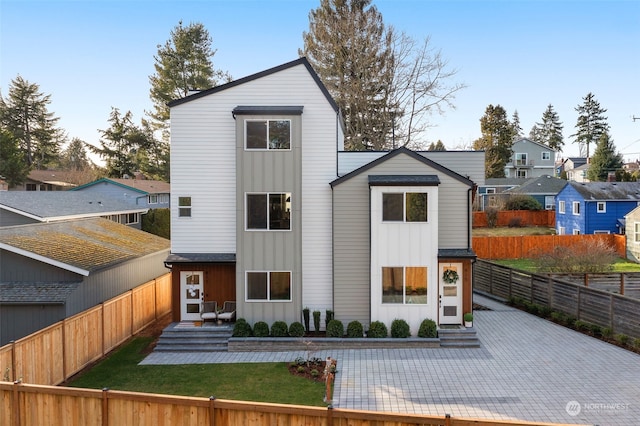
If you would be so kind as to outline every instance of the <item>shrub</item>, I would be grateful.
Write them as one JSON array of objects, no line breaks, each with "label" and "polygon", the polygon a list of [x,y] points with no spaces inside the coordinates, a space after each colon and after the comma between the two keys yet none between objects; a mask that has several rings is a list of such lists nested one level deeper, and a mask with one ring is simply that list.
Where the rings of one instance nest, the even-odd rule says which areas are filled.
[{"label": "shrub", "polygon": [[546,306],[539,306],[539,315],[544,318],[549,318],[552,312],[552,310],[550,307]]},{"label": "shrub", "polygon": [[347,337],[352,338],[362,338],[364,334],[364,330],[362,324],[358,321],[351,321],[347,326]]},{"label": "shrub", "polygon": [[610,327],[606,327],[602,329],[602,336],[606,338],[611,338],[613,335],[613,331]]},{"label": "shrub", "polygon": [[287,324],[283,321],[276,321],[272,324],[271,329],[271,336],[274,337],[287,337],[288,335],[288,329]]},{"label": "shrub", "polygon": [[591,332],[593,336],[598,337],[602,334],[602,330],[601,327],[595,324],[590,324],[590,332]]},{"label": "shrub", "polygon": [[393,319],[391,326],[391,338],[407,338],[411,336],[409,324],[405,320],[401,319]]},{"label": "shrub", "polygon": [[577,320],[575,323],[575,329],[579,331],[585,331],[589,330],[590,326],[589,323],[586,322],[581,320]]},{"label": "shrub", "polygon": [[563,313],[553,311],[555,312],[551,312],[550,316],[552,320],[553,321],[557,323],[562,324],[565,322],[565,318],[564,320],[565,315]]},{"label": "shrub", "polygon": [[142,215],[141,229],[146,232],[168,239],[170,239],[170,208],[161,208],[159,209],[150,209],[147,214]]},{"label": "shrub", "polygon": [[305,368],[305,367],[301,365],[297,367],[298,374],[299,373],[304,373],[306,369]]},{"label": "shrub", "polygon": [[513,217],[509,220],[508,225],[508,227],[513,228],[517,228],[522,227],[522,223],[523,221],[521,217]]},{"label": "shrub", "polygon": [[505,204],[504,209],[507,210],[542,210],[542,206],[536,199],[529,195],[521,194],[514,194],[509,197]]},{"label": "shrub", "polygon": [[303,313],[304,327],[306,332],[309,332],[310,330],[310,311],[308,307],[306,307],[303,309]]},{"label": "shrub", "polygon": [[622,345],[627,345],[629,341],[629,336],[628,336],[624,334],[616,334],[615,336],[615,340]]},{"label": "shrub", "polygon": [[485,213],[487,218],[487,227],[492,228],[496,227],[498,219],[498,209],[494,207],[489,207],[485,209]]},{"label": "shrub", "polygon": [[317,378],[320,374],[320,372],[316,369],[312,369],[310,373],[314,378]]},{"label": "shrub", "polygon": [[379,321],[375,321],[370,324],[369,329],[367,333],[367,338],[384,338],[388,337],[388,330],[385,324]]},{"label": "shrub", "polygon": [[313,314],[314,330],[317,332],[321,331],[320,330],[320,326],[321,312],[316,310],[315,312],[314,310],[312,316]]},{"label": "shrub", "polygon": [[254,324],[253,331],[253,335],[256,337],[267,337],[270,335],[269,331],[269,327],[267,323],[263,321],[259,321]]},{"label": "shrub", "polygon": [[289,335],[292,337],[300,337],[304,336],[305,332],[304,326],[299,322],[293,322],[289,327]]},{"label": "shrub", "polygon": [[640,338],[635,338],[633,341],[633,346],[638,349],[640,349]]},{"label": "shrub", "polygon": [[541,271],[550,272],[575,273],[591,273],[611,271],[618,256],[614,248],[608,245],[603,241],[590,241],[580,241],[570,247],[556,247],[549,252],[533,254],[537,268]]},{"label": "shrub", "polygon": [[233,337],[249,337],[252,335],[252,331],[251,327],[248,323],[244,318],[238,318],[235,323],[233,331]]},{"label": "shrub", "polygon": [[332,321],[331,319],[327,325],[326,333],[327,331],[327,337],[343,337],[344,335],[344,326],[342,322],[338,320],[332,319]]},{"label": "shrub", "polygon": [[326,310],[325,315],[325,329],[327,328],[330,321],[334,319],[334,312],[331,310]]},{"label": "shrub", "polygon": [[419,328],[418,337],[425,338],[437,338],[437,326],[434,320],[428,319],[424,319]]}]

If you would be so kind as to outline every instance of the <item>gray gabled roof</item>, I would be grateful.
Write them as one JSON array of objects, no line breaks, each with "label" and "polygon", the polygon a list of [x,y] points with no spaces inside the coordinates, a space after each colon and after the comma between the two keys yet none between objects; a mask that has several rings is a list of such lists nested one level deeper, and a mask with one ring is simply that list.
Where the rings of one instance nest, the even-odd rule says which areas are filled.
[{"label": "gray gabled roof", "polygon": [[8,251],[85,276],[94,271],[163,251],[169,251],[170,241],[161,237],[101,218],[85,219],[2,227],[0,229],[0,249]]},{"label": "gray gabled roof", "polygon": [[640,201],[640,182],[586,182],[582,183],[572,181],[567,183],[572,186],[583,198],[586,201],[632,201],[636,200]]},{"label": "gray gabled roof", "polygon": [[519,186],[505,191],[509,193],[530,194],[543,194],[554,195],[560,192],[567,184],[566,180],[557,178],[547,175],[527,180],[526,182]]},{"label": "gray gabled roof", "polygon": [[43,222],[62,220],[84,217],[91,217],[131,213],[145,213],[149,208],[135,206],[125,200],[99,194],[73,191],[1,191],[0,196],[0,210],[6,210]]},{"label": "gray gabled roof", "polygon": [[0,303],[5,304],[36,304],[40,305],[45,304],[49,305],[56,304],[64,304],[68,298],[79,285],[79,282],[2,282],[0,285]]},{"label": "gray gabled roof", "polygon": [[525,183],[531,179],[529,178],[487,178],[483,187],[514,187],[519,186]]}]

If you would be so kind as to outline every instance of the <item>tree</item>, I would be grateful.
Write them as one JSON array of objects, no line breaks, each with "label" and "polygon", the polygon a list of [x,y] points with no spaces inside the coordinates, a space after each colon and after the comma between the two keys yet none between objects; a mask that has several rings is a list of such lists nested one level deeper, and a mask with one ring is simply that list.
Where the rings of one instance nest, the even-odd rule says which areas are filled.
[{"label": "tree", "polygon": [[615,152],[616,150],[614,145],[607,132],[601,134],[587,172],[587,178],[591,181],[607,181],[608,179],[609,173],[615,173],[617,170],[622,168],[623,163],[623,159],[621,154]]},{"label": "tree", "polygon": [[59,159],[60,165],[64,170],[70,170],[81,171],[91,167],[92,164],[87,155],[86,143],[78,138],[73,138],[67,147],[62,152]]},{"label": "tree", "polygon": [[536,123],[531,130],[530,135],[531,140],[547,146],[556,151],[561,151],[564,144],[562,132],[563,126],[559,119],[558,115],[551,104],[549,104],[543,114],[541,123],[536,122]]},{"label": "tree", "polygon": [[514,130],[514,139],[522,138],[524,134],[521,126],[518,112],[516,109],[512,115],[512,121],[511,119],[512,126]]},{"label": "tree", "polygon": [[574,143],[578,143],[581,156],[589,158],[590,154],[589,145],[598,143],[602,134],[608,132],[609,126],[607,122],[607,117],[603,115],[607,110],[602,108],[592,93],[588,93],[583,99],[583,103],[574,109],[579,113],[576,125],[576,133],[571,137],[575,137]]},{"label": "tree", "polygon": [[10,84],[7,98],[0,97],[0,121],[2,128],[10,132],[17,141],[28,166],[41,169],[46,168],[49,163],[57,158],[60,146],[65,138],[64,132],[55,126],[59,119],[53,113],[48,111],[48,106],[51,102],[51,95],[44,95],[40,90],[38,85],[24,80],[21,76],[17,76]]},{"label": "tree", "polygon": [[155,137],[151,124],[146,120],[143,119],[139,130],[141,134],[139,139],[141,144],[136,153],[136,162],[139,171],[149,178],[168,182],[170,178],[170,146],[167,140],[160,140]]},{"label": "tree", "polygon": [[486,109],[484,115],[480,120],[481,130],[482,136],[474,142],[473,148],[476,150],[485,150],[485,174],[487,178],[496,178],[505,177],[504,171],[506,164],[510,161],[512,154],[512,148],[514,137],[516,133],[512,125],[507,118],[507,114],[504,108],[499,105],[494,106],[490,104]]},{"label": "tree", "polygon": [[192,23],[185,27],[180,20],[178,25],[170,32],[170,39],[166,41],[164,45],[157,45],[158,51],[154,57],[155,61],[155,73],[148,78],[151,85],[150,96],[154,106],[154,110],[146,114],[151,118],[154,128],[164,130],[168,128],[169,110],[167,103],[173,100],[187,96],[191,90],[200,90],[214,87],[222,79],[230,81],[231,77],[227,73],[213,68],[212,59],[216,52],[212,47],[212,38],[202,23]]},{"label": "tree", "polygon": [[446,148],[444,144],[441,140],[439,140],[435,143],[431,143],[428,148],[427,150],[430,151],[446,151]]},{"label": "tree", "polygon": [[10,187],[22,184],[26,179],[30,170],[19,147],[18,140],[14,137],[12,133],[4,129],[0,129],[0,177],[5,178]]},{"label": "tree", "polygon": [[299,54],[307,58],[341,109],[345,123],[345,148],[349,150],[388,149],[397,146],[419,145],[423,143],[419,138],[429,127],[428,116],[435,111],[441,113],[444,105],[451,106],[455,93],[465,86],[446,83],[457,71],[447,69],[448,65],[440,53],[431,47],[428,37],[421,44],[403,33],[397,34],[393,28],[384,26],[382,16],[370,0],[321,0],[320,6],[309,14],[309,32],[303,32],[304,49],[299,50]]}]

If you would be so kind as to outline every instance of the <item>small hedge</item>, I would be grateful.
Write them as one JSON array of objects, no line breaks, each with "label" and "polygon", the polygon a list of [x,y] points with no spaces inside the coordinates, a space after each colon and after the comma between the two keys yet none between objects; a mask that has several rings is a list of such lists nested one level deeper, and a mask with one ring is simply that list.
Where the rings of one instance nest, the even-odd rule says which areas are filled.
[{"label": "small hedge", "polygon": [[437,326],[434,320],[428,319],[424,319],[419,328],[418,337],[423,338],[437,338]]},{"label": "small hedge", "polygon": [[233,337],[252,337],[252,331],[251,327],[248,323],[244,318],[238,318],[235,323],[233,331]]},{"label": "small hedge", "polygon": [[367,338],[384,338],[388,337],[388,330],[385,324],[379,321],[375,321],[370,324],[369,329],[367,333]]},{"label": "small hedge", "polygon": [[391,326],[391,338],[407,338],[411,336],[410,330],[410,326],[405,320],[401,319],[393,319]]},{"label": "small hedge", "polygon": [[259,321],[254,324],[253,331],[253,333],[255,337],[267,337],[270,335],[269,328],[268,324],[263,321]]},{"label": "small hedge", "polygon": [[351,321],[347,326],[347,337],[350,338],[362,338],[364,334],[364,330],[362,324],[358,321]]},{"label": "small hedge", "polygon": [[313,318],[314,328],[315,332],[319,332],[320,330],[321,316],[321,312],[316,310],[315,312],[314,310],[312,314]]},{"label": "small hedge", "polygon": [[271,336],[274,337],[287,337],[288,335],[288,328],[287,324],[283,321],[276,321],[272,324],[271,329]]},{"label": "small hedge", "polygon": [[344,335],[344,327],[342,322],[338,320],[333,319],[328,322],[327,327],[327,336],[330,337],[343,337]]},{"label": "small hedge", "polygon": [[305,327],[299,322],[293,322],[289,327],[289,335],[292,337],[300,337],[304,336],[305,332]]}]

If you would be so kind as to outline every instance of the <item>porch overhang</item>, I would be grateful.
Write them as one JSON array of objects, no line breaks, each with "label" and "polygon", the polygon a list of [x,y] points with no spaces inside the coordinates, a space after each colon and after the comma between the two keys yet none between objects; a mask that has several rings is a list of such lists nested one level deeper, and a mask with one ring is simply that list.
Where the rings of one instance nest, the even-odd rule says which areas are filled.
[{"label": "porch overhang", "polygon": [[170,253],[164,263],[167,265],[175,264],[194,263],[236,263],[236,253]]},{"label": "porch overhang", "polygon": [[475,260],[477,257],[476,253],[470,248],[464,249],[438,249],[438,258],[457,259],[471,259]]}]

